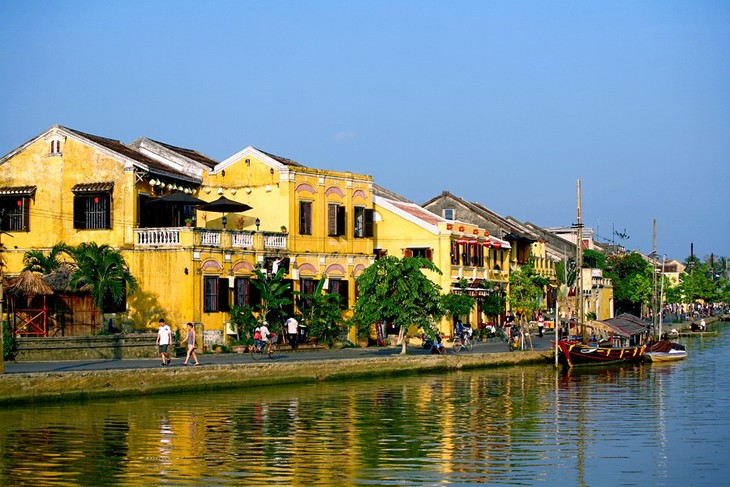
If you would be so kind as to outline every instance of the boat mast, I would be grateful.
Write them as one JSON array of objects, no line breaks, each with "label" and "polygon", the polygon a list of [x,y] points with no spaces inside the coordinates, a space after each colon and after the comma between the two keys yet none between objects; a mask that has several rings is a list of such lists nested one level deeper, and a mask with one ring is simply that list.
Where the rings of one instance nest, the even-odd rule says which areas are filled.
[{"label": "boat mast", "polygon": [[577,231],[576,238],[576,287],[577,309],[577,318],[581,328],[582,343],[587,343],[587,332],[584,321],[583,296],[582,269],[583,258],[582,245],[582,230],[583,226],[582,221],[581,198],[581,181],[577,179],[577,221],[575,226]]},{"label": "boat mast", "polygon": [[657,313],[657,259],[656,236],[656,218],[653,221],[653,241],[652,262],[652,283],[653,288],[652,297],[652,308],[651,312],[652,316],[652,330],[655,336],[658,330]]}]

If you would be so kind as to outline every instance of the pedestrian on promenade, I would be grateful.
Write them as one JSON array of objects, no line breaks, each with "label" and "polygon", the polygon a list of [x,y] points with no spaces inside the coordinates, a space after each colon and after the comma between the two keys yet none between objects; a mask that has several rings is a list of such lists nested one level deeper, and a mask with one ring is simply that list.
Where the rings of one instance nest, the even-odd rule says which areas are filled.
[{"label": "pedestrian on promenade", "polygon": [[166,323],[164,318],[159,319],[159,329],[157,335],[156,342],[162,361],[162,366],[166,366],[170,364],[171,360],[168,351],[168,349],[172,342],[172,332],[170,327]]},{"label": "pedestrian on promenade", "polygon": [[543,314],[539,313],[537,322],[538,330],[538,335],[539,337],[543,337],[544,324],[545,320]]},{"label": "pedestrian on promenade", "polygon": [[285,321],[285,326],[289,343],[292,349],[297,349],[297,340],[299,331],[298,322],[294,317],[290,317]]},{"label": "pedestrian on promenade", "polygon": [[196,350],[196,334],[195,329],[193,323],[188,322],[187,325],[187,333],[185,337],[182,341],[187,343],[187,354],[183,365],[189,365],[189,362],[191,355],[195,362],[194,365],[198,367],[199,363],[195,350]]}]

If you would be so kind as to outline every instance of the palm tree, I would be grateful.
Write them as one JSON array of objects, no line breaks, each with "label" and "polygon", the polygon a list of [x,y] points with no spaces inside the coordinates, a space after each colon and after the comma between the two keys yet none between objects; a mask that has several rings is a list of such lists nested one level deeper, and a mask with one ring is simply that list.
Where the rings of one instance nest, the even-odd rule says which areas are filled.
[{"label": "palm tree", "polygon": [[130,272],[126,262],[123,257],[118,251],[106,244],[100,246],[93,242],[79,244],[77,247],[69,247],[67,251],[75,260],[74,271],[70,278],[69,285],[71,289],[88,291],[91,295],[94,304],[103,314],[105,301],[110,298],[115,304],[121,304],[126,296],[126,290],[134,291],[137,287],[137,282]]},{"label": "palm tree", "polygon": [[63,263],[60,257],[63,253],[68,251],[68,246],[63,243],[56,243],[47,256],[42,251],[36,250],[30,250],[25,253],[23,259],[24,266],[23,271],[28,270],[34,272],[38,272],[43,275],[47,275],[58,269]]}]

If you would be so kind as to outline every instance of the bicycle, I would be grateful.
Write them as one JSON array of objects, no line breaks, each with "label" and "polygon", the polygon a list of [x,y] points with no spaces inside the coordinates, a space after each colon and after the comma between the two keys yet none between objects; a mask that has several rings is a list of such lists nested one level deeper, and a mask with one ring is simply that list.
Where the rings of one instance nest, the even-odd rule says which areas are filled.
[{"label": "bicycle", "polygon": [[261,359],[264,355],[268,355],[269,359],[274,359],[278,355],[279,351],[278,346],[278,336],[275,334],[271,334],[270,343],[264,342],[262,346],[252,345],[250,353],[253,360],[257,360]]},{"label": "bicycle", "polygon": [[473,351],[473,343],[471,339],[467,336],[462,338],[457,336],[453,340],[453,350],[456,354],[463,350],[469,351]]}]

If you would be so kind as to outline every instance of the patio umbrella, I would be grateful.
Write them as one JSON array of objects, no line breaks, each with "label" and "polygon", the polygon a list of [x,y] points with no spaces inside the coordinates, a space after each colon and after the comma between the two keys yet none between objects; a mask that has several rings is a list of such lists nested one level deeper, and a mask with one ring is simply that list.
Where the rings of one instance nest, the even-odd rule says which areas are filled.
[{"label": "patio umbrella", "polygon": [[149,201],[150,204],[162,204],[183,205],[196,206],[205,204],[206,202],[202,200],[183,192],[178,191],[163,197],[154,199]]},{"label": "patio umbrella", "polygon": [[[197,210],[223,213],[234,212],[243,212],[252,209],[249,205],[231,200],[221,195],[217,200],[201,206]],[[227,223],[227,221],[225,214],[222,218],[222,225],[225,230]]]},{"label": "patio umbrella", "polygon": [[234,212],[243,212],[252,209],[249,205],[231,200],[223,196],[214,201],[203,205],[197,208],[199,211],[207,211],[223,213]]}]

